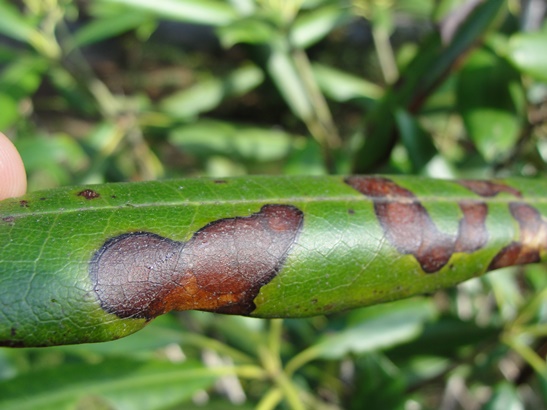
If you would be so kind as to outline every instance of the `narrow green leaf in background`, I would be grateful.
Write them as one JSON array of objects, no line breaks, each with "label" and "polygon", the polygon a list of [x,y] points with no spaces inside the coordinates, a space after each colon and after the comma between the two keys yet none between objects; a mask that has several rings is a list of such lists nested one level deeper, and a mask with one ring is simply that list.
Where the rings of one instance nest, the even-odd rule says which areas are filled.
[{"label": "narrow green leaf in background", "polygon": [[316,63],[312,65],[313,73],[319,86],[325,95],[335,101],[343,102],[360,99],[375,100],[381,97],[383,93],[382,88],[375,84],[364,79],[322,64]]},{"label": "narrow green leaf in background", "polygon": [[506,156],[517,140],[523,119],[519,115],[523,110],[524,95],[519,88],[519,74],[506,62],[488,50],[483,49],[475,52],[459,73],[457,91],[458,105],[471,140],[475,143],[477,148],[487,161],[492,161],[497,158]]},{"label": "narrow green leaf in background", "polygon": [[306,48],[320,41],[335,28],[348,22],[352,17],[350,13],[350,9],[347,7],[334,6],[329,4],[313,10],[298,17],[292,27],[289,37],[292,44],[297,47]]},{"label": "narrow green leaf in background", "polygon": [[56,368],[24,374],[15,378],[0,382],[0,407],[4,410],[58,410],[62,408],[74,408],[78,405],[83,406],[90,402],[93,409],[93,402],[98,399],[103,405],[120,410],[147,410],[160,409],[180,403],[188,399],[198,391],[209,387],[218,377],[198,363],[172,363],[156,360],[139,361],[128,359],[112,359],[98,364],[66,364]]},{"label": "narrow green leaf in background", "polygon": [[233,123],[207,120],[203,120],[176,128],[170,133],[170,142],[184,151],[198,153],[202,155],[217,155],[221,154],[249,161],[257,162],[279,160],[287,156],[293,145],[299,143],[288,134],[280,130],[238,125]]},{"label": "narrow green leaf in background", "polygon": [[176,118],[189,120],[203,112],[213,109],[219,105],[221,101],[230,96],[242,95],[258,86],[263,80],[263,76],[262,71],[255,66],[250,64],[239,68],[230,73],[221,79],[213,77],[199,81],[188,89],[177,92],[164,99],[160,103],[160,108],[170,115]]},{"label": "narrow green leaf in background", "polygon": [[272,37],[276,35],[277,29],[271,21],[255,16],[251,16],[251,17],[238,19],[227,25],[217,28],[217,33],[223,46],[228,49],[238,43],[257,44],[261,44],[268,43]]},{"label": "narrow green leaf in background", "polygon": [[93,20],[89,23],[78,30],[74,36],[75,45],[79,47],[85,46],[123,33],[136,28],[144,24],[150,20],[150,16],[145,12],[137,11],[128,11],[128,12],[110,17],[110,16],[100,19]]},{"label": "narrow green leaf in background", "polygon": [[209,24],[214,26],[227,24],[234,20],[238,17],[236,11],[232,8],[228,2],[213,0],[100,0],[100,1],[117,4],[122,4],[132,8],[144,10],[154,14],[159,17],[180,21],[204,24]]},{"label": "narrow green leaf in background", "polygon": [[398,110],[395,114],[395,118],[397,122],[398,131],[400,135],[401,141],[407,152],[412,166],[411,172],[418,173],[424,169],[429,162],[437,153],[437,151],[431,139],[431,137],[411,115],[402,110]]},{"label": "narrow green leaf in background", "polygon": [[350,325],[343,330],[332,335],[326,335],[311,349],[317,349],[319,357],[332,359],[341,358],[350,353],[360,354],[377,350],[389,348],[408,341],[418,336],[426,322],[432,320],[435,316],[435,310],[431,300],[415,298],[385,305],[373,307],[361,311],[353,312],[350,318]]},{"label": "narrow green leaf in background", "polygon": [[0,24],[0,33],[5,35],[13,39],[24,42],[28,42],[31,36],[36,35],[35,27],[27,21],[25,19],[13,5],[6,0],[0,0],[0,14],[2,17],[2,24]]}]

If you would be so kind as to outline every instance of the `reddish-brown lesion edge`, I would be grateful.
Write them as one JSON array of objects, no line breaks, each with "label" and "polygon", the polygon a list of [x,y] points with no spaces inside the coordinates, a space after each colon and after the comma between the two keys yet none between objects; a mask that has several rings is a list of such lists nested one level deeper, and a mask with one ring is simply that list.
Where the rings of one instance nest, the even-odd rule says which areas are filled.
[{"label": "reddish-brown lesion edge", "polygon": [[539,211],[528,204],[520,202],[511,202],[509,206],[511,214],[518,224],[520,231],[520,236],[519,240],[512,241],[509,245],[505,246],[493,259],[489,266],[489,270],[510,266],[539,262],[541,258],[541,253],[547,251],[547,224]]},{"label": "reddish-brown lesion edge", "polygon": [[283,266],[289,251],[298,238],[303,225],[303,212],[291,205],[274,205],[264,205],[259,212],[246,216],[220,219],[210,223],[200,229],[186,242],[175,241],[149,232],[132,232],[122,234],[108,240],[94,255],[90,263],[90,276],[94,290],[103,309],[122,318],[141,318],[150,319],[172,310],[200,310],[247,315],[255,309],[254,300],[261,288],[272,280]]},{"label": "reddish-brown lesion edge", "polygon": [[[346,178],[346,183],[373,201],[375,213],[389,242],[401,253],[413,255],[426,273],[435,273],[444,267],[455,252],[471,253],[485,247],[489,238],[485,223],[488,211],[488,205],[479,199],[467,199],[458,203],[463,215],[456,235],[449,235],[440,231],[418,198],[410,191],[398,185],[388,178],[373,176],[355,176]],[[514,265],[540,261],[540,253],[547,248],[547,224],[539,212],[531,205],[521,202],[512,202],[508,204],[512,216],[518,223],[520,230],[520,239],[512,242],[501,250],[490,263],[489,270]],[[461,180],[456,182],[481,197],[488,198],[504,193],[519,199],[523,196],[520,191],[503,183],[493,181]]]},{"label": "reddish-brown lesion edge", "polygon": [[484,247],[488,240],[488,234],[485,224],[487,213],[487,206],[483,202],[470,200],[459,203],[463,216],[459,223],[459,228],[456,235],[450,235],[440,231],[437,227],[426,209],[412,192],[398,185],[388,178],[373,176],[353,176],[345,179],[346,183],[364,195],[372,199],[376,215],[389,242],[401,253],[413,255],[426,273],[434,273],[445,267],[453,253],[458,252],[470,253]]},{"label": "reddish-brown lesion edge", "polygon": [[509,203],[509,210],[512,216],[519,226],[519,240],[514,240],[498,252],[489,265],[488,270],[517,265],[539,262],[541,258],[541,253],[547,249],[547,223],[538,210],[529,204],[519,201],[522,197],[522,193],[518,190],[502,183],[490,181],[463,180],[458,182],[478,195],[485,197],[492,197],[502,193],[505,193],[515,197],[516,201]]}]

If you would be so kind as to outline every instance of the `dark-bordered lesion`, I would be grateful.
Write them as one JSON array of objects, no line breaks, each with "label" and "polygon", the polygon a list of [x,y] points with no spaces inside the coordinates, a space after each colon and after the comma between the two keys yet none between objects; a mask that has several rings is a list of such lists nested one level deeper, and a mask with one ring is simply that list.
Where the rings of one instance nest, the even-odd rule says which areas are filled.
[{"label": "dark-bordered lesion", "polygon": [[151,319],[170,310],[186,310],[191,309],[248,315],[255,309],[254,300],[262,286],[270,282],[281,269],[290,249],[297,239],[302,228],[304,215],[299,209],[291,205],[268,204],[262,207],[259,212],[246,216],[220,219],[207,224],[196,232],[188,242],[178,242],[150,232],[124,233],[108,240],[95,254],[90,262],[90,276],[95,292],[103,310],[123,318],[140,318]]},{"label": "dark-bordered lesion", "polygon": [[472,253],[485,246],[488,241],[488,233],[485,225],[487,214],[487,205],[483,202],[476,200],[468,200],[458,203],[462,213],[457,234],[451,235],[443,232],[439,229],[418,197],[411,191],[399,185],[389,178],[376,176],[355,176],[346,178],[345,182],[362,194],[371,199],[375,213],[387,239],[400,253],[413,255],[425,273],[435,273],[441,270],[449,261],[455,252]]}]

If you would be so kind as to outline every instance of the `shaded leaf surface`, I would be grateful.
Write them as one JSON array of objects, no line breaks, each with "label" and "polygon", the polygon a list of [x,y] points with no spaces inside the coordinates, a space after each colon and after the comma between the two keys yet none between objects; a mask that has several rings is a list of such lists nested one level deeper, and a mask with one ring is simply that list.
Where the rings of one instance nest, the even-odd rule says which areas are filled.
[{"label": "shaded leaf surface", "polygon": [[14,409],[20,410],[72,408],[78,403],[82,404],[97,400],[117,409],[140,409],[144,410],[164,408],[181,402],[189,398],[197,391],[209,387],[217,378],[200,365],[193,363],[185,363],[179,364],[150,360],[143,362],[126,359],[111,359],[101,364],[67,364],[55,369],[30,373],[0,383],[0,405],[2,409]]},{"label": "shaded leaf surface", "polygon": [[381,349],[386,349],[411,340],[420,334],[425,323],[433,318],[436,313],[431,301],[420,299],[413,299],[378,307],[370,308],[362,312],[364,317],[359,321],[359,313],[354,313],[351,318],[353,323],[342,331],[333,335],[327,335],[315,345],[313,349],[318,349],[320,357],[332,359],[343,357],[350,353],[361,354]]}]

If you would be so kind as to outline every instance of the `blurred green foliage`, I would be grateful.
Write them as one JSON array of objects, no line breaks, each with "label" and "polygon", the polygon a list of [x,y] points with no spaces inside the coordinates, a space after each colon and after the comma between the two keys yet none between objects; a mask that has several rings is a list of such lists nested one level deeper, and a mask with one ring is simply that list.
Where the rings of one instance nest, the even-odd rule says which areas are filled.
[{"label": "blurred green foliage", "polygon": [[[541,1],[379,0],[0,0],[0,128],[12,137],[25,161],[31,190],[69,184],[168,178],[199,175],[224,176],[258,173],[311,174],[363,172],[416,173],[434,177],[545,177],[547,150],[547,32]],[[42,349],[0,350],[0,409],[165,409],[169,408],[412,409],[547,409],[546,316],[547,311],[545,267],[504,269],[429,298],[417,298],[337,315],[300,320],[270,321],[188,312],[162,317],[138,334],[116,342]]]}]

